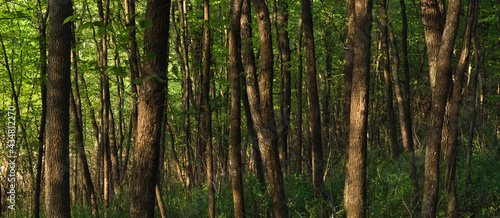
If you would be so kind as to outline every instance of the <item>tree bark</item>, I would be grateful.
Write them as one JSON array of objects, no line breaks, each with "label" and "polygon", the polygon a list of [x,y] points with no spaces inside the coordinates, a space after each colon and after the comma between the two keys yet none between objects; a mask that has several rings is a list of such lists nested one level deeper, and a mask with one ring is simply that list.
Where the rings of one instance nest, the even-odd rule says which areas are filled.
[{"label": "tree bark", "polygon": [[355,25],[355,7],[354,0],[347,0],[348,25],[348,38],[347,51],[346,58],[344,66],[344,87],[343,110],[343,119],[344,135],[343,144],[347,147],[349,143],[349,135],[351,99],[352,85],[353,67],[354,49]]},{"label": "tree bark", "polygon": [[441,148],[442,130],[445,110],[451,77],[451,61],[453,48],[459,19],[461,1],[457,0],[450,1],[446,18],[446,22],[443,30],[444,8],[442,0],[425,0],[421,2],[422,14],[422,18],[425,29],[425,37],[429,62],[429,70],[432,100],[429,133],[428,143],[426,147],[425,167],[424,192],[421,215],[424,217],[436,217],[439,185],[439,163]]},{"label": "tree bark", "polygon": [[446,167],[445,180],[445,186],[448,196],[448,217],[458,217],[458,203],[455,185],[456,175],[455,176],[456,168],[456,160],[458,141],[458,125],[459,105],[461,100],[462,94],[463,79],[466,71],[472,32],[475,28],[477,9],[476,11],[477,1],[469,1],[467,20],[467,24],[462,43],[462,50],[455,74],[453,84],[453,89],[448,101],[447,112],[445,115],[445,121],[443,129],[442,145],[445,150]]},{"label": "tree bark", "polygon": [[[399,148],[396,130],[396,118],[394,113],[393,100],[392,80],[391,75],[388,38],[389,38],[388,30],[387,5],[387,0],[381,0],[380,4],[381,30],[382,34],[381,39],[382,45],[383,61],[384,77],[385,83],[386,105],[388,124],[389,135],[391,151],[394,158],[399,158]],[[398,73],[395,70],[394,74]]]},{"label": "tree bark", "polygon": [[[255,58],[253,50],[252,36],[251,15],[251,0],[243,0],[242,5],[240,23],[240,28],[241,40],[242,44],[241,46],[242,60],[244,71],[248,74],[255,74],[256,67],[255,66]],[[247,120],[247,125],[250,138],[251,136],[252,146],[252,151],[254,155],[254,159],[256,167],[257,175],[259,181],[261,185],[261,190],[263,194],[266,188],[264,177],[262,156],[256,131],[255,130],[255,123],[252,117],[251,112],[248,93],[247,83],[246,78],[242,78],[242,84],[244,84],[243,91],[243,102],[245,113]],[[252,86],[258,89],[258,84],[256,79],[253,79],[250,84]]]},{"label": "tree bark", "polygon": [[313,21],[311,5],[311,0],[302,0],[302,14],[304,37],[306,56],[306,77],[307,95],[309,114],[309,129],[311,136],[312,154],[313,184],[315,196],[320,198],[324,194],[323,173],[323,156],[322,149],[321,126],[321,115],[320,111],[318,89],[316,75],[315,50],[313,27]]},{"label": "tree bark", "polygon": [[160,134],[162,116],[164,111],[165,83],[167,76],[167,48],[169,32],[169,24],[170,0],[147,0],[146,18],[151,20],[153,25],[151,29],[145,29],[144,50],[145,54],[152,54],[155,58],[144,60],[144,71],[141,77],[143,81],[139,97],[139,107],[137,137],[134,150],[134,160],[131,172],[133,176],[130,183],[130,198],[129,217],[154,217],[155,186],[157,181],[157,173],[158,167]]},{"label": "tree bark", "polygon": [[344,192],[344,203],[347,217],[366,217],[366,177],[367,155],[367,126],[369,90],[371,43],[372,0],[364,0],[357,3],[353,12],[354,14],[355,32],[353,40],[354,51],[353,56],[352,92],[350,114],[349,137],[349,143],[347,151],[345,187]]},{"label": "tree bark", "polygon": [[45,166],[46,174],[45,181],[46,203],[46,217],[71,217],[70,208],[69,173],[69,104],[71,62],[70,58],[71,42],[71,23],[62,24],[64,20],[73,14],[72,5],[72,1],[60,1],[50,0],[49,33],[48,79],[47,80],[47,120],[52,121],[47,123],[46,130],[46,157]]},{"label": "tree bark", "polygon": [[300,174],[302,171],[303,162],[302,153],[303,140],[302,121],[302,114],[303,116],[302,109],[302,74],[303,69],[302,58],[302,37],[303,39],[302,28],[303,21],[302,18],[302,11],[299,17],[298,32],[298,44],[297,48],[298,62],[297,88],[297,103],[298,111],[297,118],[298,116],[297,123],[297,149],[296,154],[297,164],[296,169]]},{"label": "tree bark", "polygon": [[265,160],[269,177],[270,188],[271,192],[274,212],[274,217],[288,217],[288,211],[286,199],[283,186],[283,177],[279,157],[279,153],[277,143],[277,132],[273,108],[272,88],[273,86],[273,55],[271,29],[271,25],[269,17],[269,13],[267,6],[263,0],[252,0],[256,12],[259,32],[259,40],[261,56],[260,70],[258,90],[253,86],[248,84],[252,84],[252,80],[257,78],[255,72],[247,72],[247,88],[252,116],[254,120],[257,133],[259,139],[259,143],[262,147],[262,151],[265,155]]}]

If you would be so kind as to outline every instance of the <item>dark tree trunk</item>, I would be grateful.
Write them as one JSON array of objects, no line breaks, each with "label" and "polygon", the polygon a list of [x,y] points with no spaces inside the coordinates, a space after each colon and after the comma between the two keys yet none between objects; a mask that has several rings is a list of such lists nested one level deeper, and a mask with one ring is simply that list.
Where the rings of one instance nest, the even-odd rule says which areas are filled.
[{"label": "dark tree trunk", "polygon": [[[35,218],[40,218],[40,198],[41,186],[43,161],[45,134],[46,123],[47,105],[47,87],[46,83],[47,71],[47,47],[46,28],[49,9],[47,7],[46,12],[39,25],[39,29],[38,29],[40,36],[39,40],[40,70],[40,76],[41,80],[40,84],[41,94],[41,108],[40,129],[38,137],[38,151],[37,166],[35,182],[34,195],[34,208],[33,213]],[[40,12],[41,14],[41,4],[39,1]],[[0,210],[0,217],[1,215],[1,208]]]},{"label": "dark tree trunk", "polygon": [[83,184],[85,189],[89,193],[91,200],[91,204],[90,204],[93,216],[98,216],[98,210],[97,199],[88,164],[86,154],[85,154],[83,133],[81,124],[78,115],[78,107],[75,102],[76,101],[72,91],[70,91],[70,103],[72,122],[74,130],[76,145],[77,150],[83,172]]},{"label": "dark tree trunk", "polygon": [[291,53],[288,34],[288,6],[285,0],[279,0],[278,5],[277,31],[278,45],[281,67],[281,89],[282,87],[279,123],[279,137],[280,155],[282,159],[283,166],[282,164],[283,171],[287,170],[289,165],[288,154],[288,135],[290,123],[291,101],[291,76],[290,69]]},{"label": "dark tree trunk", "polygon": [[45,169],[46,217],[71,217],[70,208],[69,173],[69,96],[71,86],[70,73],[71,62],[70,58],[71,42],[71,23],[62,24],[64,20],[73,14],[72,5],[72,1],[61,2],[61,1],[50,0],[49,37],[48,73],[47,86],[47,120],[51,121],[47,123],[46,130],[46,154]]},{"label": "dark tree trunk", "polygon": [[306,56],[306,80],[309,115],[309,129],[311,136],[311,141],[313,180],[314,192],[317,197],[321,197],[324,193],[323,174],[323,158],[321,132],[321,117],[320,110],[318,89],[316,75],[315,50],[313,27],[313,19],[311,5],[311,0],[302,0],[302,14],[304,37]]},{"label": "dark tree trunk", "polygon": [[302,95],[303,97],[302,90],[302,74],[303,69],[302,58],[302,40],[303,36],[302,31],[302,11],[299,17],[298,32],[298,44],[297,48],[298,60],[298,64],[297,87],[297,103],[298,107],[297,118],[298,116],[297,123],[297,146],[296,157],[297,165],[296,169],[300,174],[302,171],[303,162],[302,153],[303,140],[302,121],[302,115],[303,117],[302,108]]},{"label": "dark tree trunk", "polygon": [[461,100],[462,94],[463,79],[465,75],[469,53],[470,44],[472,32],[475,28],[477,9],[476,11],[477,1],[469,1],[467,21],[467,26],[464,35],[462,45],[462,50],[455,74],[453,84],[453,90],[449,98],[447,108],[447,112],[445,115],[445,121],[443,129],[442,145],[445,153],[446,165],[445,182],[445,186],[448,196],[448,217],[458,217],[458,203],[455,185],[456,160],[458,141],[458,125],[459,105]]},{"label": "dark tree trunk", "polygon": [[[382,34],[381,39],[382,45],[383,61],[384,77],[385,83],[386,105],[388,124],[389,137],[391,146],[391,149],[393,157],[398,158],[399,156],[399,148],[396,130],[396,118],[394,113],[393,100],[392,80],[391,75],[388,38],[389,38],[388,30],[387,5],[387,0],[381,0],[380,4],[381,30]],[[395,70],[394,74],[398,73]]]},{"label": "dark tree trunk", "polygon": [[143,81],[139,97],[139,112],[137,134],[134,151],[134,160],[131,172],[133,176],[130,183],[130,200],[129,217],[154,217],[155,195],[155,186],[157,182],[157,172],[158,168],[161,122],[164,111],[165,85],[167,77],[167,53],[169,30],[169,24],[170,0],[148,0],[146,11],[146,18],[151,19],[153,25],[151,29],[146,29],[144,39],[144,54],[152,53],[154,56],[153,60],[144,59],[144,71],[141,77]]},{"label": "dark tree trunk", "polygon": [[425,167],[424,192],[421,215],[424,217],[436,217],[439,185],[439,163],[441,148],[442,131],[444,116],[451,76],[451,64],[452,54],[459,18],[461,1],[457,0],[450,1],[446,18],[446,23],[443,25],[445,15],[443,6],[438,6],[444,2],[435,0],[425,0],[421,3],[422,7],[422,17],[425,28],[425,35],[429,64],[429,70],[432,100],[431,113],[430,118],[431,122],[428,135],[428,143],[426,147]]},{"label": "dark tree trunk", "polygon": [[355,32],[353,40],[354,51],[353,55],[352,94],[351,101],[349,133],[349,143],[347,151],[345,187],[344,192],[344,203],[347,217],[366,217],[366,177],[367,155],[367,127],[368,109],[369,89],[371,44],[372,0],[363,0],[357,4],[353,12],[355,17]]},{"label": "dark tree trunk", "polygon": [[347,48],[346,61],[344,67],[344,87],[343,110],[343,122],[344,132],[343,145],[347,147],[349,143],[349,131],[351,100],[352,85],[353,69],[354,47],[355,27],[355,7],[354,0],[347,0],[348,25],[348,41]]}]

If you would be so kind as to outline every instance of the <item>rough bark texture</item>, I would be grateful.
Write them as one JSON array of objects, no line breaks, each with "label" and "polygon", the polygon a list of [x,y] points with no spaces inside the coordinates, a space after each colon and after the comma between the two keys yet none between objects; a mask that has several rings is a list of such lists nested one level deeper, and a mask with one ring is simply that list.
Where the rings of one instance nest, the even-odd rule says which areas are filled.
[{"label": "rough bark texture", "polygon": [[72,0],[64,1],[50,0],[49,33],[48,79],[47,82],[47,120],[51,120],[46,124],[46,154],[45,169],[46,217],[70,217],[70,211],[69,170],[69,95],[71,86],[70,75],[70,70],[71,62],[70,58],[71,42],[71,23],[62,24],[64,20],[73,14],[72,5]]},{"label": "rough bark texture", "polygon": [[144,71],[141,76],[143,83],[140,90],[139,101],[139,111],[137,135],[134,151],[134,160],[131,173],[133,174],[130,184],[130,200],[129,217],[154,217],[155,193],[155,188],[157,177],[161,123],[164,110],[165,86],[165,82],[167,78],[167,48],[169,28],[169,24],[170,0],[148,0],[146,11],[146,18],[151,19],[153,25],[151,29],[145,29],[144,50],[146,54],[150,53],[154,55],[153,60],[144,59]]},{"label": "rough bark texture", "polygon": [[343,109],[343,118],[344,136],[343,141],[345,146],[348,146],[349,140],[349,132],[350,114],[350,110],[352,86],[352,81],[354,49],[355,25],[355,7],[354,0],[347,0],[348,25],[348,38],[347,51],[345,63],[344,68],[344,86]]},{"label": "rough bark texture", "polygon": [[298,44],[297,48],[298,62],[297,88],[297,105],[298,109],[297,116],[298,116],[297,123],[297,146],[296,157],[297,165],[296,169],[300,174],[302,171],[302,161],[303,163],[302,154],[303,135],[302,126],[302,95],[303,97],[302,90],[302,76],[303,72],[302,55],[302,40],[303,36],[302,27],[303,22],[302,17],[302,13],[299,17],[298,32]]},{"label": "rough bark texture", "polygon": [[283,186],[283,176],[281,171],[281,167],[279,159],[277,139],[277,132],[273,108],[272,88],[273,86],[273,54],[271,30],[271,23],[269,17],[269,12],[264,0],[252,0],[256,12],[259,32],[259,40],[261,56],[260,71],[258,83],[258,91],[255,86],[248,85],[253,82],[250,80],[257,78],[254,71],[253,75],[249,73],[247,79],[247,88],[252,114],[255,124],[255,128],[259,139],[259,143],[265,156],[267,167],[275,217],[288,217],[288,211],[286,199]]},{"label": "rough bark texture", "polygon": [[452,52],[458,25],[458,18],[460,11],[461,1],[457,0],[450,1],[445,24],[442,30],[444,15],[442,1],[432,0],[425,0],[421,2],[423,24],[425,28],[425,37],[429,62],[429,73],[430,77],[432,102],[430,119],[431,123],[429,127],[428,142],[426,149],[425,166],[424,193],[421,213],[422,217],[436,217],[439,185],[439,164],[443,122],[448,93],[451,77],[451,66]]},{"label": "rough bark texture", "polygon": [[[399,156],[399,148],[396,130],[396,118],[394,113],[393,100],[392,80],[391,75],[388,38],[389,38],[388,30],[387,5],[387,0],[381,0],[380,4],[381,30],[382,34],[381,38],[382,46],[383,59],[384,79],[385,83],[386,105],[387,115],[388,121],[388,125],[390,144],[391,149],[393,157],[398,158]],[[394,74],[398,73],[395,70]]]},{"label": "rough bark texture", "polygon": [[[251,0],[243,0],[242,5],[240,23],[240,27],[241,40],[242,44],[241,46],[242,60],[244,71],[248,74],[256,75],[255,74],[256,69],[255,64],[255,56],[253,50],[253,44],[251,39],[252,35],[251,16]],[[249,134],[251,138],[252,144],[252,151],[254,155],[254,159],[256,167],[257,175],[259,181],[261,185],[262,194],[266,190],[263,168],[263,162],[257,134],[255,129],[254,122],[252,117],[247,89],[247,83],[246,78],[242,78],[244,86],[243,89],[243,102],[246,118],[247,116],[247,123]],[[258,84],[256,79],[253,79],[249,84],[254,87],[258,90]]]},{"label": "rough bark texture", "polygon": [[357,3],[354,10],[355,22],[355,33],[353,43],[354,47],[352,89],[350,116],[348,153],[346,163],[346,167],[344,197],[344,203],[347,217],[366,217],[366,175],[367,143],[367,125],[368,109],[369,87],[370,59],[371,52],[370,48],[371,42],[372,0],[364,0]]},{"label": "rough bark texture", "polygon": [[462,50],[455,74],[453,84],[453,89],[448,101],[445,117],[445,121],[443,129],[442,145],[445,153],[446,165],[445,182],[445,186],[448,196],[448,217],[458,217],[458,203],[456,189],[455,190],[456,170],[456,159],[458,143],[458,117],[460,108],[459,105],[461,100],[462,94],[463,79],[464,79],[469,54],[469,50],[472,32],[475,26],[477,9],[476,9],[477,1],[469,1],[467,20],[467,26],[464,35],[462,45]]},{"label": "rough bark texture", "polygon": [[302,0],[302,14],[304,37],[306,56],[306,77],[307,95],[309,114],[309,131],[311,135],[313,180],[314,192],[317,197],[321,197],[324,191],[323,176],[323,156],[322,149],[321,126],[321,116],[320,111],[318,89],[316,75],[315,50],[312,13],[311,4],[311,0]]}]

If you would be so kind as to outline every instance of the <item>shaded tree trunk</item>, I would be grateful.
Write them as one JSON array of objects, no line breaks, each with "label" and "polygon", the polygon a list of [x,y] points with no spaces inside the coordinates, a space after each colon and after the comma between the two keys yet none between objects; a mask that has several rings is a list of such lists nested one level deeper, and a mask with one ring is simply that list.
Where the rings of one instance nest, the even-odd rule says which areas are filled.
[{"label": "shaded tree trunk", "polygon": [[443,1],[431,0],[425,0],[421,2],[422,14],[422,18],[425,29],[425,37],[429,62],[429,70],[432,100],[431,113],[430,117],[431,123],[429,127],[428,137],[428,143],[426,147],[425,167],[424,192],[421,215],[424,217],[436,217],[439,185],[439,163],[441,148],[442,131],[444,116],[451,76],[451,64],[452,52],[458,25],[458,18],[460,11],[461,1],[457,0],[450,1],[446,16],[446,23],[444,23],[444,6],[440,5]]},{"label": "shaded tree trunk", "polygon": [[[244,71],[249,75],[252,71],[254,75],[256,68],[255,65],[255,58],[253,50],[253,44],[251,39],[252,35],[251,16],[251,0],[243,0],[242,5],[240,22],[241,45],[242,60]],[[243,91],[243,102],[247,123],[248,130],[252,143],[252,150],[254,157],[254,161],[256,166],[257,176],[259,181],[261,185],[261,190],[263,194],[266,188],[264,177],[263,167],[261,151],[259,148],[259,143],[256,131],[255,132],[254,121],[252,117],[251,112],[247,90],[247,83],[246,78],[242,78],[242,84],[244,84]],[[258,84],[256,79],[253,79],[250,84],[252,86],[258,88]]]},{"label": "shaded tree trunk", "polygon": [[[398,158],[399,156],[399,149],[397,136],[396,129],[396,118],[394,113],[393,102],[393,97],[392,82],[390,65],[389,48],[388,38],[389,38],[388,30],[387,5],[387,0],[381,0],[380,4],[381,30],[382,34],[381,39],[382,45],[383,61],[384,77],[385,83],[386,105],[388,124],[389,136],[391,147],[393,157]],[[394,74],[398,73],[395,70]]]},{"label": "shaded tree trunk", "polygon": [[347,147],[349,143],[349,131],[351,100],[352,85],[352,81],[354,50],[355,24],[355,7],[354,0],[347,0],[348,25],[348,39],[346,59],[344,67],[344,86],[343,109],[343,119],[344,135],[343,144]]},{"label": "shaded tree trunk", "polygon": [[309,131],[311,135],[312,166],[313,184],[315,196],[319,197],[324,194],[323,173],[323,154],[322,149],[321,126],[321,116],[319,102],[319,98],[316,74],[315,51],[313,28],[313,21],[311,5],[311,0],[302,0],[302,14],[304,37],[306,56],[306,77],[307,95],[309,114]]},{"label": "shaded tree trunk", "polygon": [[472,32],[475,28],[477,9],[476,11],[477,1],[469,1],[467,20],[467,26],[463,37],[462,50],[455,74],[453,84],[453,89],[448,101],[443,130],[442,145],[445,152],[446,165],[445,182],[445,186],[448,196],[448,217],[458,217],[458,202],[455,184],[456,176],[455,174],[456,170],[456,160],[458,141],[458,117],[460,108],[459,107],[462,95],[463,77],[464,79],[469,54],[469,50]]},{"label": "shaded tree trunk", "polygon": [[354,51],[353,52],[352,91],[350,114],[349,137],[349,143],[347,151],[345,187],[344,192],[344,203],[347,217],[366,217],[366,177],[367,155],[367,128],[369,89],[371,44],[372,0],[361,0],[355,7],[354,11],[355,21],[349,24],[355,23],[354,28],[355,32],[353,40]]},{"label": "shaded tree trunk", "polygon": [[297,103],[298,107],[297,118],[298,116],[297,123],[297,149],[296,153],[297,163],[296,169],[300,174],[302,171],[303,162],[302,153],[303,140],[302,121],[302,115],[303,117],[302,108],[302,73],[303,69],[302,58],[302,40],[303,36],[302,31],[302,26],[303,22],[302,17],[302,11],[299,17],[298,32],[298,44],[297,48],[298,60],[298,65],[297,88]]},{"label": "shaded tree trunk", "polygon": [[146,11],[146,18],[151,20],[153,25],[151,29],[145,29],[144,50],[146,54],[151,53],[156,57],[151,60],[144,60],[144,71],[141,76],[143,83],[140,90],[139,101],[139,112],[137,132],[137,140],[135,141],[134,156],[134,160],[131,173],[134,175],[131,180],[130,185],[130,196],[129,217],[154,217],[155,186],[157,182],[157,177],[161,123],[162,117],[164,110],[165,84],[167,77],[167,53],[169,30],[169,24],[170,0],[148,0]]},{"label": "shaded tree trunk", "polygon": [[46,154],[45,169],[46,173],[45,182],[46,204],[46,217],[71,217],[70,208],[69,173],[69,104],[71,62],[70,58],[71,42],[71,23],[62,24],[64,20],[73,14],[72,5],[72,1],[61,2],[61,1],[50,0],[49,24],[49,45],[48,68],[47,91],[47,120],[52,121],[47,123],[46,130]]}]

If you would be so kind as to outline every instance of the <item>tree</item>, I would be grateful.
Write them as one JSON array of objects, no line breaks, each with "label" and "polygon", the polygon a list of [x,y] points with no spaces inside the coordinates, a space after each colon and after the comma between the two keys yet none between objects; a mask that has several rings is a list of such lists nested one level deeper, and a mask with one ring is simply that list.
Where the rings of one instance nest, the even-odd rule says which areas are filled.
[{"label": "tree", "polygon": [[315,48],[313,30],[313,24],[311,4],[311,0],[302,0],[302,14],[304,38],[306,54],[306,74],[307,94],[309,114],[309,131],[311,135],[312,145],[312,157],[313,179],[314,192],[317,197],[321,197],[324,193],[323,174],[323,157],[321,133],[321,120],[318,91],[316,75]]},{"label": "tree", "polygon": [[255,71],[251,72],[247,72],[247,90],[251,109],[252,117],[255,122],[255,128],[259,139],[259,143],[265,156],[265,160],[267,167],[274,212],[275,217],[288,217],[288,212],[286,199],[283,186],[283,175],[282,175],[277,144],[277,133],[275,119],[273,109],[273,100],[272,96],[273,78],[274,73],[273,68],[273,54],[271,30],[271,23],[269,17],[269,13],[267,6],[263,0],[252,0],[257,18],[259,33],[259,42],[261,54],[260,73],[258,83],[258,91],[257,87],[249,85],[257,77]]},{"label": "tree", "polygon": [[353,40],[354,51],[353,55],[352,88],[349,129],[349,143],[347,151],[344,196],[344,203],[347,217],[366,217],[366,182],[367,138],[367,125],[368,109],[369,87],[370,59],[371,52],[370,47],[371,44],[372,0],[363,0],[356,3],[353,13],[354,15],[354,30],[355,32]]},{"label": "tree", "polygon": [[70,58],[71,42],[71,23],[63,23],[65,19],[73,15],[72,5],[72,1],[64,1],[50,0],[49,17],[49,35],[47,93],[47,120],[51,120],[46,125],[46,148],[45,171],[46,213],[47,217],[71,217],[70,209],[69,172],[69,94],[71,86],[70,73],[71,62]]},{"label": "tree", "polygon": [[169,31],[169,24],[170,0],[148,0],[146,11],[146,18],[151,19],[153,25],[150,29],[146,29],[144,39],[144,51],[149,58],[145,58],[143,66],[144,70],[141,75],[142,81],[139,97],[139,109],[137,133],[134,151],[134,160],[131,172],[133,175],[130,184],[130,202],[129,217],[154,217],[155,188],[157,177],[159,154],[160,133],[162,116],[164,112],[165,84],[167,77],[167,51]]},{"label": "tree", "polygon": [[422,15],[422,19],[425,29],[425,37],[427,48],[427,54],[429,62],[429,71],[431,91],[431,113],[430,118],[431,122],[428,132],[428,142],[426,148],[425,165],[424,192],[421,213],[422,217],[436,217],[439,185],[439,158],[440,160],[442,130],[445,110],[450,83],[451,75],[451,64],[452,54],[459,18],[461,1],[457,0],[450,1],[446,15],[444,12],[444,2],[439,0],[425,0],[421,2]]}]

